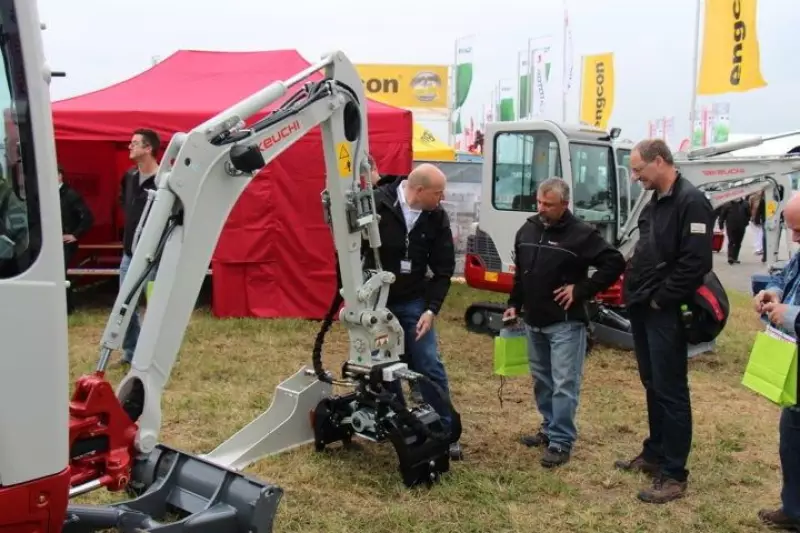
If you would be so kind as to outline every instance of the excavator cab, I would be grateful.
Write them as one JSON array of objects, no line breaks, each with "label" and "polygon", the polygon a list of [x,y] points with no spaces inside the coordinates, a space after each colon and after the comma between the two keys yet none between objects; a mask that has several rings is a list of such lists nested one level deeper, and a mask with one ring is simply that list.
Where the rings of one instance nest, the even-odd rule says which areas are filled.
[{"label": "excavator cab", "polygon": [[[485,138],[480,220],[473,234],[468,238],[465,277],[469,286],[490,291],[509,292],[513,281],[513,244],[516,231],[537,210],[536,195],[538,185],[549,177],[559,176],[569,184],[571,189],[570,208],[576,216],[595,225],[609,242],[616,243],[639,193],[638,184],[631,184],[627,168],[632,144],[628,142],[616,144],[610,132],[587,125],[567,126],[550,121],[494,123],[488,125]],[[483,307],[472,307],[467,316],[468,329],[480,332],[496,331],[500,324],[498,316],[490,317]]]},{"label": "excavator cab", "polygon": [[[70,505],[70,499],[106,485],[108,478],[94,479],[79,485],[74,484],[76,463],[110,455],[109,465],[120,458],[106,434],[74,441],[69,394],[68,334],[65,274],[55,145],[48,84],[52,76],[45,61],[36,1],[24,0],[0,0],[0,109],[3,113],[0,164],[0,353],[0,457],[0,531],[81,532],[115,529],[122,531],[173,531],[205,533],[211,531],[270,533],[282,492],[279,488],[225,468],[204,459],[159,445],[149,454],[135,458],[132,473],[116,490],[127,489],[133,498],[108,506]],[[101,426],[110,423],[101,411],[87,414]],[[101,400],[108,404],[116,400],[112,393]]]}]

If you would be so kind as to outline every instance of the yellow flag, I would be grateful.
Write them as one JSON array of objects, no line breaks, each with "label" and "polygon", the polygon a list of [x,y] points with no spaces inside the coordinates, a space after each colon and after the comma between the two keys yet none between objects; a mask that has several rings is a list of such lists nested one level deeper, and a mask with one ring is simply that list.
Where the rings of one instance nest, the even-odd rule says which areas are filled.
[{"label": "yellow flag", "polygon": [[757,0],[705,0],[705,18],[702,51],[697,91],[698,95],[713,95],[736,92],[743,92],[767,86],[761,71],[759,45],[757,33]]},{"label": "yellow flag", "polygon": [[596,55],[584,56],[583,60],[581,114],[581,121],[604,129],[608,127],[609,120],[613,110],[614,98],[614,76],[613,53],[606,53]]}]

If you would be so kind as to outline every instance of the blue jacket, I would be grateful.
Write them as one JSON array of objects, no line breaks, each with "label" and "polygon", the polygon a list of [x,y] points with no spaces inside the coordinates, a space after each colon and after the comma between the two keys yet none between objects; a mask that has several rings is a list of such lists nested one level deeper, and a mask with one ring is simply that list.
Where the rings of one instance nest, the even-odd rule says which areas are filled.
[{"label": "blue jacket", "polygon": [[781,303],[787,304],[789,308],[785,314],[783,322],[777,327],[785,333],[791,335],[800,340],[800,253],[796,253],[785,267],[779,271],[777,271],[770,277],[765,290],[775,293],[779,296]]}]

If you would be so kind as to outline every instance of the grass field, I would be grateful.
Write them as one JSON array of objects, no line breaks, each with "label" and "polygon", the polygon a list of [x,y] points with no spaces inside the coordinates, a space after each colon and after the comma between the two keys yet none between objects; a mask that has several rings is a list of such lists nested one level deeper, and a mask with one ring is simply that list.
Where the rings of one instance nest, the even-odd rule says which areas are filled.
[{"label": "grass field", "polygon": [[[646,478],[614,471],[612,461],[637,453],[646,428],[644,398],[632,353],[595,349],[587,363],[578,420],[580,436],[571,462],[561,469],[545,470],[539,466],[539,454],[516,443],[519,435],[539,424],[527,377],[507,380],[502,408],[498,399],[498,378],[492,375],[492,339],[464,332],[462,314],[470,301],[498,298],[454,285],[438,324],[442,352],[451,380],[455,403],[463,416],[466,462],[454,463],[451,473],[434,489],[408,490],[402,487],[392,446],[367,444],[364,451],[316,454],[310,446],[254,465],[249,472],[286,490],[275,527],[275,532],[394,532],[459,533],[555,531],[562,532],[742,532],[762,530],[754,515],[760,507],[774,507],[779,500],[780,474],[777,452],[778,409],[739,385],[758,322],[750,311],[748,297],[733,295],[733,316],[715,354],[702,355],[690,363],[694,426],[689,493],[685,499],[662,506],[643,505],[634,497]],[[219,320],[203,309],[196,311],[163,400],[162,442],[195,453],[208,452],[265,409],[277,384],[308,362],[319,323],[289,320]],[[93,369],[108,308],[81,311],[70,319],[71,365],[72,379]],[[335,325],[326,345],[326,367],[337,372],[346,350],[344,331]],[[109,495],[95,494],[89,501],[107,500]],[[115,384],[122,376],[118,370],[110,375]]]}]

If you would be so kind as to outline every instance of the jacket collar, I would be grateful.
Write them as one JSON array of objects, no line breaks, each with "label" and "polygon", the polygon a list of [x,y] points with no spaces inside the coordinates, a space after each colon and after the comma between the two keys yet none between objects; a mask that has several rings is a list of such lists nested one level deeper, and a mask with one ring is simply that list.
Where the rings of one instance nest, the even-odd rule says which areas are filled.
[{"label": "jacket collar", "polygon": [[551,224],[546,224],[543,218],[537,213],[528,218],[528,221],[540,227],[551,229],[560,229],[567,226],[569,224],[574,220],[574,216],[571,211],[572,210],[567,209],[559,220]]}]

